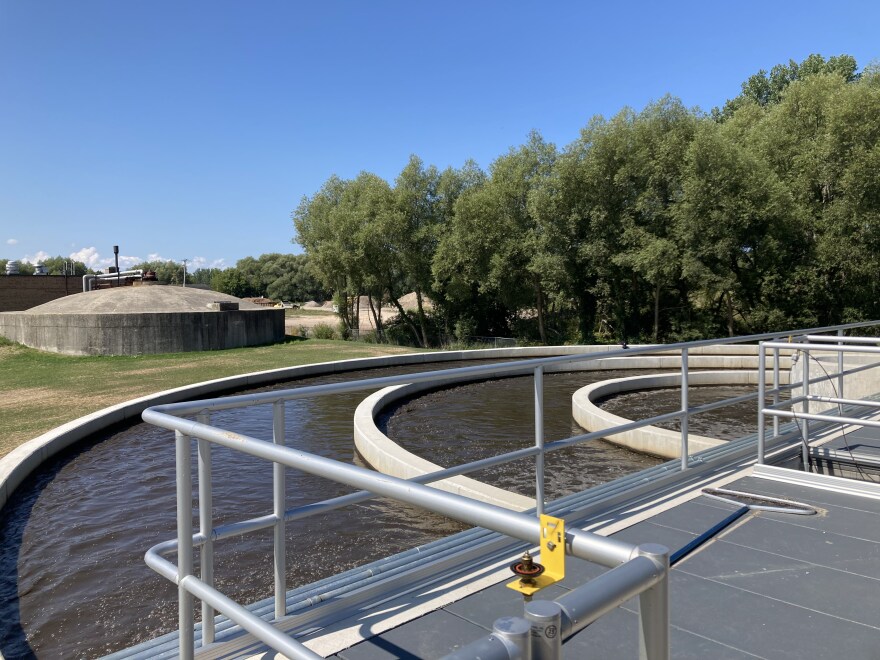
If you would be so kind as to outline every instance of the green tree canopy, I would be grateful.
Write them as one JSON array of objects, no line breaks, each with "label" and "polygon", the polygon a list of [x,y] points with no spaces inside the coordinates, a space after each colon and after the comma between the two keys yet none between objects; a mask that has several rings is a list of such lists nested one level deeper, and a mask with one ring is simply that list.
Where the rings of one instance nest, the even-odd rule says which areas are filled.
[{"label": "green tree canopy", "polygon": [[[638,112],[625,108],[609,119],[595,116],[561,152],[533,132],[524,144],[495,159],[486,174],[474,164],[441,171],[412,156],[392,185],[368,172],[348,182],[332,176],[312,198],[305,198],[293,215],[296,233],[322,286],[332,289],[347,308],[362,293],[394,303],[402,292],[417,291],[420,311],[413,317],[400,310],[415,343],[428,344],[432,323],[456,334],[516,335],[532,342],[695,338],[873,318],[880,312],[880,285],[875,275],[880,257],[880,69],[871,66],[859,73],[853,57],[813,55],[760,71],[744,82],[739,94],[708,116],[669,95]],[[433,318],[422,310],[422,295],[429,295],[435,303]]]}]

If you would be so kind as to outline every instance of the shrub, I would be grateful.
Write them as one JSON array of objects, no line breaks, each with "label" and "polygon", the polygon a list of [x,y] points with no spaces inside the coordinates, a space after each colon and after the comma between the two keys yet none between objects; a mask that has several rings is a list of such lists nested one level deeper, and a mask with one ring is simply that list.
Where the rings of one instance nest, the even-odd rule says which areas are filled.
[{"label": "shrub", "polygon": [[331,325],[324,323],[319,323],[312,328],[312,337],[316,339],[336,339],[337,334],[335,330]]}]

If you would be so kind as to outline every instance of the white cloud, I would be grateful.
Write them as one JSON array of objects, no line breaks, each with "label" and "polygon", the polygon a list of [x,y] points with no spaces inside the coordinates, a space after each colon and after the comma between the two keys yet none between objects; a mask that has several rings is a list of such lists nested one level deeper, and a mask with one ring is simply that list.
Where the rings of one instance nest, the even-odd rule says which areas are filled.
[{"label": "white cloud", "polygon": [[83,263],[88,267],[92,269],[97,269],[103,265],[100,255],[95,247],[86,247],[70,254],[69,258]]},{"label": "white cloud", "polygon": [[225,259],[221,258],[210,261],[206,257],[200,256],[196,256],[191,259],[188,266],[189,270],[193,271],[204,268],[226,268]]},{"label": "white cloud", "polygon": [[39,262],[43,262],[51,256],[47,253],[43,251],[39,251],[34,255],[27,255],[22,258],[21,261],[26,263],[35,264]]},{"label": "white cloud", "polygon": [[[140,257],[136,256],[119,255],[119,264],[121,271],[129,268],[144,261]],[[113,261],[107,265],[112,265]]]},{"label": "white cloud", "polygon": [[[96,270],[115,265],[113,256],[103,257],[95,247],[86,247],[70,254],[70,258],[84,263],[88,267]],[[155,261],[181,263],[181,260],[168,259],[157,253],[149,253],[145,260],[139,256],[119,255],[119,266],[122,271],[145,261]],[[201,255],[188,260],[187,269],[191,272],[201,268],[225,268],[226,264],[223,258],[210,261]],[[37,258],[44,258],[49,256],[42,252],[37,255]]]},{"label": "white cloud", "polygon": [[18,244],[18,240],[14,238],[9,238],[8,240],[7,238],[6,244],[9,245],[13,246]]},{"label": "white cloud", "polygon": [[[107,257],[102,257],[95,247],[86,247],[70,254],[69,258],[82,262],[88,267],[94,270],[103,269],[115,265],[115,260],[113,256]],[[118,255],[119,263],[121,271],[144,261],[138,256]]]}]

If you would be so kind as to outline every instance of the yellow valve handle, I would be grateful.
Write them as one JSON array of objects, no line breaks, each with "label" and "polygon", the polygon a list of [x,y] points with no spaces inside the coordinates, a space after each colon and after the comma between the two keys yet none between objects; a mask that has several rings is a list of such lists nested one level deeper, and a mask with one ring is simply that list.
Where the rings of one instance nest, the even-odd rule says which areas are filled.
[{"label": "yellow valve handle", "polygon": [[541,590],[563,579],[565,575],[565,524],[563,519],[541,514],[540,519],[540,562],[544,567],[544,572],[539,576],[529,579],[518,579],[506,585],[508,587],[529,597]]}]

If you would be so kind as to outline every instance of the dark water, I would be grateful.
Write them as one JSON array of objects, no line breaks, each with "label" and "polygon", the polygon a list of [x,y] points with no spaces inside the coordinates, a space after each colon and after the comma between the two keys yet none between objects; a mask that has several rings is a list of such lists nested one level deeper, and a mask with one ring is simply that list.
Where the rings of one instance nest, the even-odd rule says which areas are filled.
[{"label": "dark water", "polygon": [[[143,423],[99,435],[94,442],[50,461],[19,489],[0,514],[0,651],[7,659],[23,657],[96,657],[176,629],[176,587],[147,567],[142,556],[151,545],[176,537],[174,444],[173,433]],[[431,514],[401,515],[398,504],[377,500],[336,511],[332,519],[312,518],[288,526],[288,585],[292,588],[464,529],[460,524]],[[288,445],[339,460],[353,461],[352,421],[355,408],[368,391],[298,400],[285,405]],[[270,513],[272,497],[271,464],[223,448],[213,447],[215,525]],[[253,602],[272,594],[271,529],[215,544],[215,580],[220,590],[241,602]],[[349,488],[288,469],[287,495],[289,507],[352,492]],[[221,426],[271,440],[271,406],[216,412],[211,421]],[[448,364],[367,371],[309,379],[263,389],[274,389],[460,366]],[[364,529],[382,529],[381,534],[365,534]]]},{"label": "dark water", "polygon": [[[695,434],[727,440],[735,439],[757,431],[757,403],[755,399],[692,416],[689,420],[689,431]],[[681,390],[677,388],[663,388],[618,394],[599,402],[602,408],[622,417],[633,420],[645,419],[654,416],[681,409]],[[755,392],[755,388],[746,386],[700,386],[689,388],[688,393],[689,408]],[[676,419],[657,424],[658,427],[680,431],[680,420]]]},{"label": "dark water", "polygon": [[[30,478],[0,513],[0,652],[8,659],[24,657],[96,657],[176,629],[176,588],[144,565],[143,554],[151,545],[176,536],[173,433],[147,425],[139,424],[100,435],[90,443],[51,461]],[[429,394],[444,404],[443,412],[419,398],[397,408],[388,423],[392,437],[436,463],[458,463],[533,443],[532,380],[522,378],[487,382]],[[339,510],[330,518],[307,519],[287,526],[288,587],[295,587],[458,531],[463,525],[422,511],[415,515],[397,503],[377,500]],[[289,402],[286,407],[288,445],[325,456],[357,462],[352,445],[352,415],[366,391]],[[222,448],[213,448],[215,524],[271,513],[271,465]],[[218,589],[240,602],[252,602],[271,595],[271,529],[215,544],[215,576]],[[560,452],[548,459],[548,493],[551,498],[652,465],[656,461],[600,442],[592,446]],[[612,372],[546,376],[545,383],[547,441],[580,432],[570,418],[570,395],[578,386],[612,376]],[[289,470],[287,476],[288,507],[349,493],[349,488]],[[212,423],[271,440],[271,406],[215,413]],[[452,364],[366,371],[302,380],[271,389],[457,366]],[[474,476],[532,495],[521,468]],[[515,413],[494,415],[500,401]]]},{"label": "dark water", "polygon": [[[379,419],[388,435],[408,450],[439,465],[448,466],[471,461],[534,445],[534,403],[533,382],[531,378],[509,378],[468,384],[428,393],[399,403]],[[554,499],[657,464],[658,460],[597,439],[581,446],[548,453],[545,459],[545,491],[548,499]],[[576,390],[593,382],[657,372],[627,370],[549,374],[544,376],[545,443],[584,433],[571,416],[571,397]],[[535,492],[534,458],[528,458],[468,475],[496,486],[533,497]]]}]

